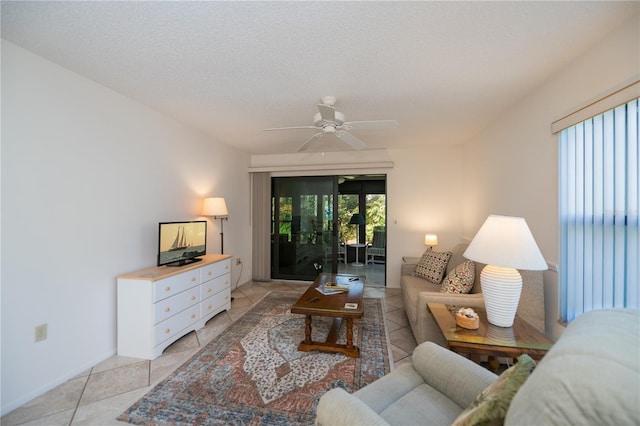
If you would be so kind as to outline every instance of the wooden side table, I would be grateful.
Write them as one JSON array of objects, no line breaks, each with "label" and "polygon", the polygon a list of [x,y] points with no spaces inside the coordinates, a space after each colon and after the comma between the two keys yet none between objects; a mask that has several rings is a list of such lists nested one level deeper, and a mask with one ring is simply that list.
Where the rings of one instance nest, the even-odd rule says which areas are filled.
[{"label": "wooden side table", "polygon": [[449,349],[457,353],[469,355],[470,359],[479,362],[480,356],[485,355],[489,357],[489,363],[492,370],[497,371],[499,365],[497,357],[516,358],[523,354],[527,354],[536,360],[540,360],[548,351],[553,344],[551,340],[520,317],[517,314],[512,327],[500,327],[490,324],[487,319],[486,312],[483,308],[472,308],[480,315],[479,328],[475,330],[466,329],[456,325],[455,312],[461,307],[428,302],[427,308],[433,316],[443,334]]}]

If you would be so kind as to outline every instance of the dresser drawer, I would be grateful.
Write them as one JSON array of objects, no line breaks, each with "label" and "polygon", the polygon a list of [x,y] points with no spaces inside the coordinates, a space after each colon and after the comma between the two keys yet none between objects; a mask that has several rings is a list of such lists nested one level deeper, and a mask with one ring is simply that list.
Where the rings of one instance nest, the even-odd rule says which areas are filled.
[{"label": "dresser drawer", "polygon": [[200,314],[203,318],[212,313],[216,311],[221,307],[230,303],[230,295],[228,291],[224,291],[218,293],[212,297],[202,301],[200,304]]},{"label": "dresser drawer", "polygon": [[230,260],[225,260],[220,262],[219,262],[208,265],[200,269],[201,277],[201,282],[203,283],[207,281],[228,273],[230,273]]},{"label": "dresser drawer", "polygon": [[200,284],[200,274],[199,270],[193,270],[157,281],[153,283],[153,303],[174,295],[190,288],[196,285]]},{"label": "dresser drawer", "polygon": [[201,300],[211,297],[217,293],[230,287],[230,274],[227,274],[216,278],[210,281],[203,283],[200,287],[201,294],[200,295]]},{"label": "dresser drawer", "polygon": [[199,319],[200,312],[199,311],[199,305],[197,304],[161,322],[154,326],[154,340],[153,345],[155,346],[170,338]]},{"label": "dresser drawer", "polygon": [[154,318],[152,323],[155,324],[168,318],[176,314],[197,303],[201,300],[200,295],[199,287],[195,286],[183,292],[162,300],[154,304]]}]

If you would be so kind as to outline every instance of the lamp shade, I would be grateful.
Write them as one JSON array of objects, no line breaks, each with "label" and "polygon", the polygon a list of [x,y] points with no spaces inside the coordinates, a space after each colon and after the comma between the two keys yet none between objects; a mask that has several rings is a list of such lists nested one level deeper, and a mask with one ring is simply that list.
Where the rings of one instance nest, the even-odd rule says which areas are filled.
[{"label": "lamp shade", "polygon": [[365,220],[363,216],[360,214],[353,214],[349,222],[349,224],[356,225],[363,225],[365,224]]},{"label": "lamp shade", "polygon": [[203,216],[213,216],[217,218],[224,217],[228,217],[228,212],[226,204],[224,198],[220,197],[210,197],[203,199],[201,214]]},{"label": "lamp shade", "polygon": [[486,220],[469,245],[464,255],[468,259],[487,264],[501,267],[528,270],[547,270],[547,265],[528,227],[524,218],[494,215],[490,215]]},{"label": "lamp shade", "polygon": [[425,234],[424,241],[424,245],[430,246],[434,246],[438,245],[438,239],[436,234]]}]

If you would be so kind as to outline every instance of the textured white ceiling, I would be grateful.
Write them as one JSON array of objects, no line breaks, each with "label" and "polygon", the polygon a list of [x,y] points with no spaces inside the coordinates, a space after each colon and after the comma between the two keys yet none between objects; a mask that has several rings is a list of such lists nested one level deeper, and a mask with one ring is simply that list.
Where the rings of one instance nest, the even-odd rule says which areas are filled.
[{"label": "textured white ceiling", "polygon": [[[317,104],[325,94],[337,97],[336,109],[345,114],[347,120],[396,119],[401,126],[394,130],[353,132],[372,148],[398,147],[465,142],[510,106],[638,11],[640,2],[237,2],[129,2],[3,1],[1,5],[3,38],[208,133],[214,139],[254,154],[294,152],[314,131],[262,132],[263,128],[312,124]],[[325,138],[318,150],[347,149],[345,145]]]}]

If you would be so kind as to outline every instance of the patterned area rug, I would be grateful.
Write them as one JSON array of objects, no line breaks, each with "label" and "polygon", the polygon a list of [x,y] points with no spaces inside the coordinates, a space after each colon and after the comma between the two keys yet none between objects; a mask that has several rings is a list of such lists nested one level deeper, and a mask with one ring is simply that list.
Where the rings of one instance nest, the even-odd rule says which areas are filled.
[{"label": "patterned area rug", "polygon": [[[291,314],[290,307],[300,296],[271,293],[120,416],[118,420],[141,425],[159,425],[250,424],[279,425],[313,424],[318,399],[330,388],[339,387],[352,392],[374,381],[390,371],[389,349],[381,299],[364,298],[364,317],[354,321],[354,343],[360,347],[362,358],[350,358],[343,355],[317,352],[299,352],[296,347],[304,338],[304,315]],[[331,326],[331,319],[313,317],[313,340],[324,340]],[[345,342],[345,328],[343,324],[339,341]]]}]

